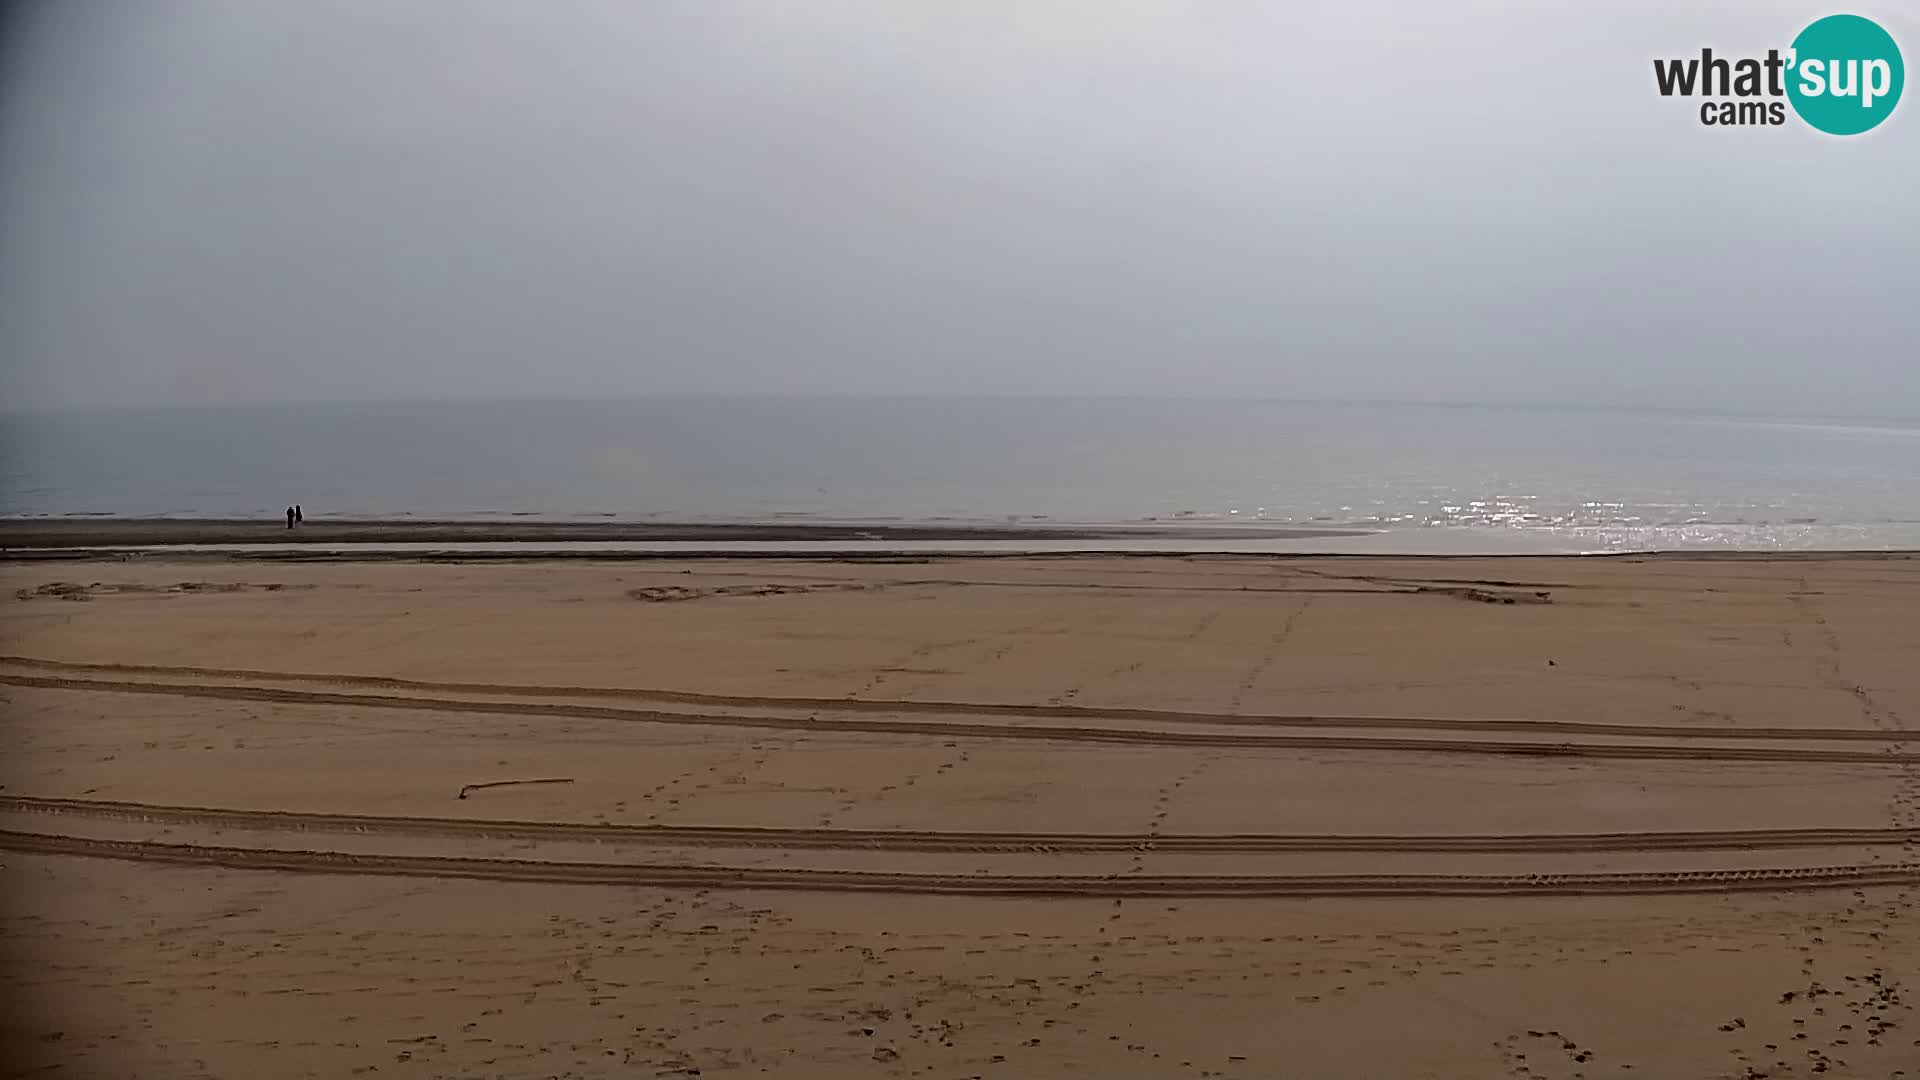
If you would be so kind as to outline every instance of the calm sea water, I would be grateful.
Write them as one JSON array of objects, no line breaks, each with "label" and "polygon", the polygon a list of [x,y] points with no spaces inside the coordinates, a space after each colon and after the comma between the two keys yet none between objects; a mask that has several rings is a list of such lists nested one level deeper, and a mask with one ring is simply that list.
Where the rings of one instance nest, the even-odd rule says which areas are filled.
[{"label": "calm sea water", "polygon": [[928,520],[1115,522],[1182,520],[1454,530],[1485,538],[1529,534],[1585,538],[1589,547],[1770,546],[1909,546],[1920,541],[1920,422],[1795,420],[1505,408],[1115,400],[704,399],[684,401],[331,405],[12,415],[0,419],[0,514],[11,516],[113,515],[272,516],[296,500],[313,516]]}]

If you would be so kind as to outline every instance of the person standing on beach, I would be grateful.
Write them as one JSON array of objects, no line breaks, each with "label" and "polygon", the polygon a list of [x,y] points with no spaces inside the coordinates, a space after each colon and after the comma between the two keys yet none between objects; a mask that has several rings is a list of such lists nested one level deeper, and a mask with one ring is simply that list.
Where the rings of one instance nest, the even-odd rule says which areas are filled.
[{"label": "person standing on beach", "polygon": [[286,526],[288,530],[292,530],[295,526],[296,512],[294,507],[290,506],[286,510]]},{"label": "person standing on beach", "polygon": [[304,516],[302,508],[300,504],[295,504],[293,508],[295,526],[304,525]]}]

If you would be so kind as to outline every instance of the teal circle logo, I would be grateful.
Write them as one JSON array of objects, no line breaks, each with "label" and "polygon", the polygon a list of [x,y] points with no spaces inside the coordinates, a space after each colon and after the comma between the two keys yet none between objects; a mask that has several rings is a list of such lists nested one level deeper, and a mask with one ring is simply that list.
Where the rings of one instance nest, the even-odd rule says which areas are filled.
[{"label": "teal circle logo", "polygon": [[1821,18],[1808,26],[1793,40],[1787,95],[1794,110],[1804,121],[1822,132],[1835,135],[1855,135],[1870,130],[1885,120],[1899,101],[1904,83],[1904,66],[1899,48],[1890,34],[1873,21],[1857,15],[1841,14]]}]

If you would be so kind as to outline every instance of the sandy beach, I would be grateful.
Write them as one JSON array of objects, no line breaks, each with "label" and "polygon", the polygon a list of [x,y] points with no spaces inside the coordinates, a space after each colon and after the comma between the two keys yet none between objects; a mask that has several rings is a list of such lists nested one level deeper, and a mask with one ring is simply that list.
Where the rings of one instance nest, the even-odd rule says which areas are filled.
[{"label": "sandy beach", "polygon": [[37,560],[0,565],[0,688],[9,747],[0,804],[15,1068],[84,1076],[807,1077],[1880,1077],[1920,1074],[1920,744],[1907,725],[1920,711],[1920,559],[1902,555],[1469,559],[1172,557],[462,563],[174,561],[160,553],[129,562]]}]

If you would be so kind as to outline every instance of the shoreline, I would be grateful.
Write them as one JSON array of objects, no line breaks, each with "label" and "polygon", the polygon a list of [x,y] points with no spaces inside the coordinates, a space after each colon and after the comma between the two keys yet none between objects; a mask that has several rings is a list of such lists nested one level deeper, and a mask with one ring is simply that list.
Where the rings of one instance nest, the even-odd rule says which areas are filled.
[{"label": "shoreline", "polygon": [[375,544],[334,546],[258,548],[247,545],[40,548],[0,549],[0,566],[95,563],[216,564],[472,564],[476,565],[710,563],[924,564],[981,562],[1209,561],[1398,563],[1557,562],[1839,563],[1920,560],[1920,549],[1718,550],[1675,549],[1577,552],[1382,551],[1151,549],[1076,548],[1044,551],[1018,546],[998,549],[883,547],[867,548],[792,548],[775,543],[764,547],[711,548],[693,545],[634,549],[529,545],[523,550],[470,550],[430,547],[399,549]]},{"label": "shoreline", "polygon": [[447,519],[321,519],[289,531],[280,519],[111,517],[82,519],[0,519],[0,549],[34,549],[236,544],[306,545],[367,543],[782,542],[857,541],[1071,541],[1170,538],[1201,540],[1299,540],[1365,536],[1377,531],[1363,529],[1201,525],[1146,523],[1135,525],[896,523],[638,522],[482,521]]},{"label": "shoreline", "polygon": [[1888,531],[1836,527],[1795,535],[1749,530],[1649,529],[1637,535],[1612,531],[1451,527],[1359,529],[1204,523],[958,523],[947,521],[525,521],[322,519],[288,531],[281,522],[238,518],[97,517],[85,520],[0,518],[0,563],[124,561],[138,559],[202,562],[648,562],[674,558],[707,560],[770,559],[839,562],[919,561],[1019,556],[1058,558],[1097,556],[1124,557],[1538,558],[1666,555],[1734,559],[1901,557],[1920,551],[1920,526]]}]

